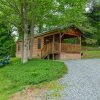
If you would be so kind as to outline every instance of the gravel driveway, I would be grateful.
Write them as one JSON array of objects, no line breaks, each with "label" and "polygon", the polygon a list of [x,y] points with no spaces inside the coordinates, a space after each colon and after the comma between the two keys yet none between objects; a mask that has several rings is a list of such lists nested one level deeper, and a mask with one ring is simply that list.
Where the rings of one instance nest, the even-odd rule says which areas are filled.
[{"label": "gravel driveway", "polygon": [[[58,81],[61,86],[63,86],[63,90],[61,90],[59,91],[59,95],[58,95],[48,98],[48,100],[100,100],[100,59],[90,59],[86,60],[75,60],[65,61],[65,63],[68,67],[68,74],[67,74],[62,78]],[[52,92],[52,91],[48,91],[47,94],[53,93]]]}]

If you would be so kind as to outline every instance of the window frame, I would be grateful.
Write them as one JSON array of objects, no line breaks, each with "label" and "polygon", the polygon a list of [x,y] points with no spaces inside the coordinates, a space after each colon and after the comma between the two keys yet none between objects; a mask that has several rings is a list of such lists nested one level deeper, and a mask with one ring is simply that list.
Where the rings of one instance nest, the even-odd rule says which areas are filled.
[{"label": "window frame", "polygon": [[18,45],[17,51],[20,52],[21,51],[21,47],[19,42]]},{"label": "window frame", "polygon": [[37,48],[40,49],[41,49],[41,38],[38,38],[37,43],[38,41]]}]

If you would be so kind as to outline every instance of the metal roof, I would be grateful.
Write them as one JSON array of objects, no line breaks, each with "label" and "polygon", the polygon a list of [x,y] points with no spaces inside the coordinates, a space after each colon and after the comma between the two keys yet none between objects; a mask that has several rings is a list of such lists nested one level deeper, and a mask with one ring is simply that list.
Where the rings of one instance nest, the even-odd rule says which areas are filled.
[{"label": "metal roof", "polygon": [[71,26],[61,26],[53,28],[47,31],[43,31],[43,32],[39,34],[35,34],[34,37],[38,37],[44,35],[46,35],[50,33],[55,31],[59,31],[68,30],[68,28],[77,28],[82,34],[82,32],[79,28],[74,25],[69,25]]}]

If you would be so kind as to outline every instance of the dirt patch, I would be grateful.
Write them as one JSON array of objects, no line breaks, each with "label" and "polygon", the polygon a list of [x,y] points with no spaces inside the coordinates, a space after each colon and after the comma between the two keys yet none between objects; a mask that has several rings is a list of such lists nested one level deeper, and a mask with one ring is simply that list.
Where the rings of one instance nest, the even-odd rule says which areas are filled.
[{"label": "dirt patch", "polygon": [[10,100],[45,100],[46,96],[45,98],[45,95],[44,95],[47,89],[43,88],[36,88],[32,86],[28,88],[27,88],[22,91],[17,93],[10,97]]},{"label": "dirt patch", "polygon": [[[31,86],[27,87],[27,88],[17,93],[13,94],[10,98],[10,100],[48,100],[46,99],[52,96],[56,95],[56,92],[53,92],[56,90],[57,91],[63,89],[61,88],[63,87],[59,86],[58,81],[52,81],[52,82],[40,84],[41,85]],[[49,93],[47,92],[49,91],[53,91],[52,94],[52,95]]]}]

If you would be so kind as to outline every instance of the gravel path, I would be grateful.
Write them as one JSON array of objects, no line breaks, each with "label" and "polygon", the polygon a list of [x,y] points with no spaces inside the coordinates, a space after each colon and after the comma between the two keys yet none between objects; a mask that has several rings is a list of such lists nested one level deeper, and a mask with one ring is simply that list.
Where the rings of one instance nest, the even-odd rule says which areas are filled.
[{"label": "gravel path", "polygon": [[[89,59],[87,60],[65,61],[65,63],[68,67],[68,74],[67,74],[62,78],[58,81],[61,86],[63,86],[63,90],[60,90],[58,94],[55,94],[57,95],[49,98],[47,99],[50,100],[100,100],[100,59]],[[48,91],[47,95],[48,94],[49,94],[53,91]]]}]

